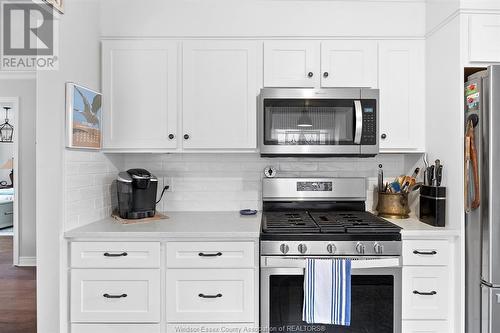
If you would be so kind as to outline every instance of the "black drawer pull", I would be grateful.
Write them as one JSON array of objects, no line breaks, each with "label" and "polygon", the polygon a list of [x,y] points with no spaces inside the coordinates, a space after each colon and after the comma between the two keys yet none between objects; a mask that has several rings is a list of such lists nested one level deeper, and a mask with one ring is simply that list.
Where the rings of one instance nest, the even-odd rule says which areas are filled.
[{"label": "black drawer pull", "polygon": [[222,297],[222,294],[219,293],[215,295],[207,295],[200,293],[198,296],[201,298],[210,298],[210,299],[214,298],[218,298]]},{"label": "black drawer pull", "polygon": [[5,216],[9,215],[13,215],[13,212],[4,212],[4,215],[7,215]]},{"label": "black drawer pull", "polygon": [[197,255],[204,257],[211,257],[222,256],[222,253],[221,252],[213,253],[205,253],[201,252]]},{"label": "black drawer pull", "polygon": [[414,289],[413,294],[416,294],[426,296],[432,296],[437,294],[437,292],[436,291],[426,292],[420,292],[416,290],[415,291]]},{"label": "black drawer pull", "polygon": [[111,299],[115,299],[124,298],[128,296],[127,294],[115,295],[111,295],[106,293],[102,295],[104,296],[103,297]]},{"label": "black drawer pull", "polygon": [[434,251],[422,251],[414,250],[413,252],[414,254],[425,255],[436,255],[437,253],[437,252],[433,250]]},{"label": "black drawer pull", "polygon": [[127,256],[128,254],[127,252],[117,253],[111,253],[105,252],[103,255],[107,257],[118,257]]}]

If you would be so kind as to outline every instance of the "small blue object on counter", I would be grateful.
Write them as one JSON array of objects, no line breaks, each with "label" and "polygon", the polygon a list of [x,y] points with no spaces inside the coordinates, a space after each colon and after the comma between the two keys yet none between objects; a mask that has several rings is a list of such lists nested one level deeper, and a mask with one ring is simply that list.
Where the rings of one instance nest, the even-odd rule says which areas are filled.
[{"label": "small blue object on counter", "polygon": [[255,215],[257,214],[257,210],[247,209],[242,209],[244,210],[240,210],[240,215],[247,216],[251,215]]}]

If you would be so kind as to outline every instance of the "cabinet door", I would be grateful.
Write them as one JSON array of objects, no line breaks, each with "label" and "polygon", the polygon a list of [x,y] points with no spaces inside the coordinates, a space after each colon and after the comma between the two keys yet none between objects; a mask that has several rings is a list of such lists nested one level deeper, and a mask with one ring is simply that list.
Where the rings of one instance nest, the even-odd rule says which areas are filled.
[{"label": "cabinet door", "polygon": [[215,150],[230,149],[256,149],[256,119],[257,97],[259,92],[261,76],[259,72],[261,62],[261,44],[255,41],[187,41],[183,43],[183,148],[188,149],[211,149]]},{"label": "cabinet door", "polygon": [[254,308],[255,301],[254,296],[254,269],[204,269],[200,270],[190,269],[167,269],[166,293],[167,297],[166,303],[167,317],[168,322],[253,322],[255,317]]},{"label": "cabinet door", "polygon": [[476,15],[471,15],[469,19],[469,60],[472,62],[500,62],[500,40],[498,37],[500,34],[500,15],[491,14],[491,15],[478,14]]},{"label": "cabinet door", "polygon": [[[104,41],[102,46],[103,82],[103,148],[120,149],[167,149],[176,147],[177,125],[177,42],[173,41],[137,40],[122,40],[118,41]],[[174,139],[168,138],[171,133]]]},{"label": "cabinet door", "polygon": [[403,267],[402,282],[402,319],[407,320],[444,320],[448,319],[449,305],[449,295],[450,279],[448,267]]},{"label": "cabinet door", "polygon": [[300,87],[313,88],[319,86],[320,71],[319,60],[319,42],[315,41],[266,41],[264,44],[264,87]]},{"label": "cabinet door", "polygon": [[425,150],[425,88],[424,84],[425,72],[425,56],[424,41],[381,41],[379,45],[379,78],[380,100],[379,104],[380,112],[380,151],[385,152],[417,152]]},{"label": "cabinet door", "polygon": [[321,87],[366,87],[377,88],[377,41],[359,41],[337,40],[335,41],[325,41],[321,43]]},{"label": "cabinet door", "polygon": [[160,321],[160,270],[155,269],[71,269],[71,322],[76,323],[80,322],[109,323],[129,322],[156,323]]}]

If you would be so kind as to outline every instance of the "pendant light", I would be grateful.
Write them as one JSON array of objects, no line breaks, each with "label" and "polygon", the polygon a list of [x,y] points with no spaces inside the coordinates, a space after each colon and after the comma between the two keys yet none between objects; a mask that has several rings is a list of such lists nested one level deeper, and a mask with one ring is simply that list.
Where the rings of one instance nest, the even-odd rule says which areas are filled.
[{"label": "pendant light", "polygon": [[13,127],[9,122],[8,115],[8,111],[12,108],[10,107],[6,106],[2,107],[4,108],[6,116],[5,121],[1,126],[0,124],[0,142],[12,142],[14,128]]},{"label": "pendant light", "polygon": [[311,117],[310,117],[308,109],[308,105],[310,104],[306,100],[305,109],[301,111],[301,114],[299,118],[297,123],[297,127],[306,128],[311,127],[313,126]]}]

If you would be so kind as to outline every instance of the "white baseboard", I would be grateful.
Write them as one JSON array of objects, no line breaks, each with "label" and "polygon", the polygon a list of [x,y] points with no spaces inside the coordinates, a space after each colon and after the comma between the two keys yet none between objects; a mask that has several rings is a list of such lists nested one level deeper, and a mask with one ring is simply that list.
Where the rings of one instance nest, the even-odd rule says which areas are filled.
[{"label": "white baseboard", "polygon": [[19,257],[19,262],[17,266],[36,266],[36,257]]}]

